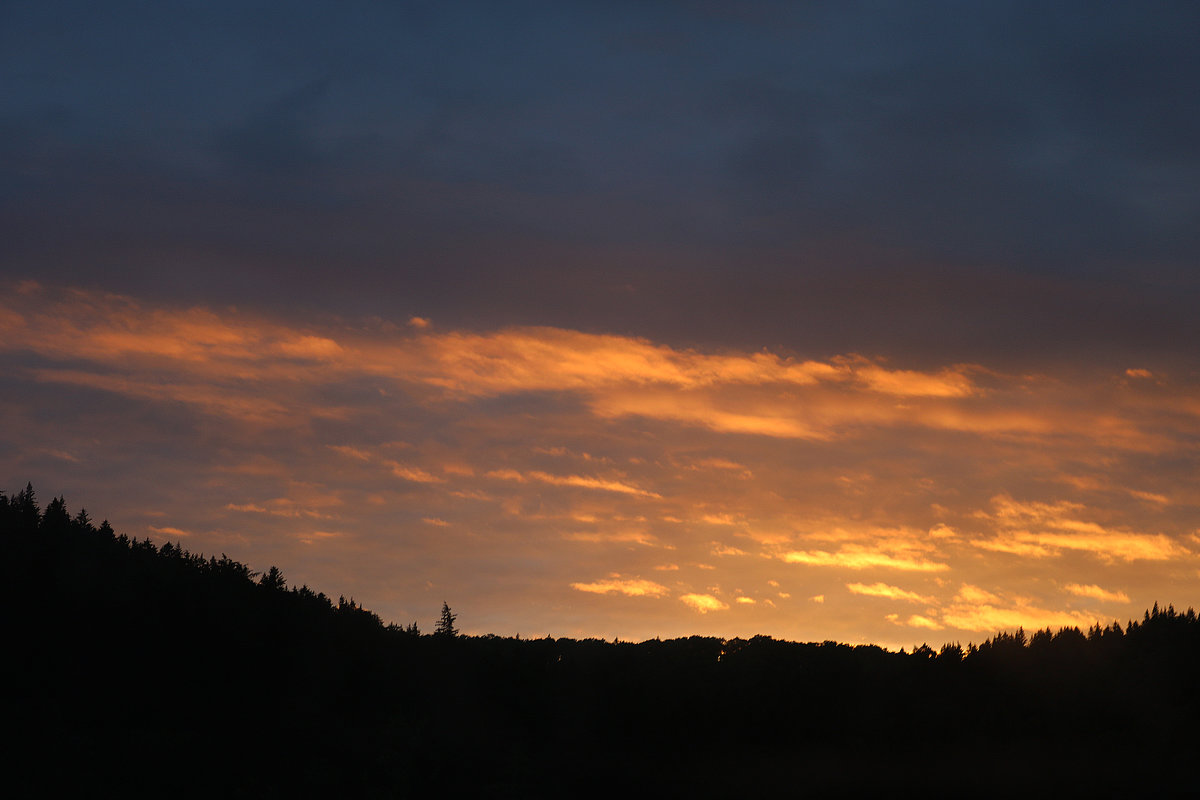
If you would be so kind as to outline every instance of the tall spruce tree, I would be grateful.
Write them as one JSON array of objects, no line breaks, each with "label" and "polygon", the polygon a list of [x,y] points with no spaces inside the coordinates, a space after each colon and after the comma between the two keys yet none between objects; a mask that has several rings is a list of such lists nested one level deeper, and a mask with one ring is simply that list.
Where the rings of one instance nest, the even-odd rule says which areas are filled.
[{"label": "tall spruce tree", "polygon": [[456,614],[452,613],[448,604],[444,600],[440,618],[435,628],[434,635],[443,635],[451,637],[457,636],[458,632],[455,626]]}]

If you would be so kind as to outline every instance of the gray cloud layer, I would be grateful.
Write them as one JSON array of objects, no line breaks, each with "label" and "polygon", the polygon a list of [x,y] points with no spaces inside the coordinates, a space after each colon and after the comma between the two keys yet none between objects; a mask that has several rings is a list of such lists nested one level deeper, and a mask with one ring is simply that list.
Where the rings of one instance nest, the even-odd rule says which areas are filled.
[{"label": "gray cloud layer", "polygon": [[1125,347],[1144,355],[1195,337],[1195,284],[1200,56],[1192,38],[1200,13],[1191,3],[989,3],[760,3],[738,13],[700,4],[289,4],[286,16],[271,4],[51,6],[15,3],[4,6],[0,50],[6,93],[1,120],[3,272],[154,295],[393,315],[430,314],[455,324],[539,323],[638,333],[675,341],[794,347],[814,356],[856,350],[958,357],[1037,353],[1050,341],[1072,353]]}]

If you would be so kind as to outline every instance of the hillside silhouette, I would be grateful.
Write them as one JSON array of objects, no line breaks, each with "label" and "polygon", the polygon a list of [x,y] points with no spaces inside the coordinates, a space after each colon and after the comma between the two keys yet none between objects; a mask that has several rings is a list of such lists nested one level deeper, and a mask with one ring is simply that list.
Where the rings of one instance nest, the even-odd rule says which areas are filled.
[{"label": "hillside silhouette", "polygon": [[260,574],[227,556],[205,556],[117,533],[56,497],[42,509],[29,485],[14,495],[0,494],[0,580],[4,593],[6,720],[19,741],[6,749],[5,786],[22,793],[85,790],[90,794],[259,797],[292,796],[400,797],[470,791],[488,796],[587,795],[650,791],[675,797],[770,793],[792,796],[871,790],[931,794],[998,794],[1035,787],[1067,794],[1181,790],[1198,784],[1190,753],[1200,737],[1200,624],[1194,611],[1157,606],[1122,626],[998,633],[981,643],[895,653],[874,646],[700,637],[638,643],[461,635],[448,602],[432,634],[383,621],[353,601],[291,585],[275,566]]}]

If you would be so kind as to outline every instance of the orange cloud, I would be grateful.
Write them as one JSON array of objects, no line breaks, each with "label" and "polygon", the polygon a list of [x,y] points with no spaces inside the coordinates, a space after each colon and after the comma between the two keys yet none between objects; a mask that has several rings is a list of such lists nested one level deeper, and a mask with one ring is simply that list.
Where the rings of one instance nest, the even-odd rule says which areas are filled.
[{"label": "orange cloud", "polygon": [[1004,602],[1000,597],[974,585],[964,583],[954,598],[954,601],[958,603],[975,604],[998,604]]},{"label": "orange cloud", "polygon": [[[1171,447],[1173,441],[1142,424],[1154,414],[1190,408],[1195,429],[1200,405],[1181,397],[1152,398],[1138,395],[1100,409],[1088,403],[1087,386],[1073,394],[1070,386],[1049,381],[1038,383],[959,364],[932,371],[891,368],[858,355],[803,361],[765,352],[708,353],[659,345],[644,339],[541,327],[513,328],[488,333],[432,332],[423,317],[409,320],[415,335],[401,335],[398,329],[370,336],[342,329],[335,336],[233,312],[218,313],[207,309],[148,308],[130,298],[71,290],[54,299],[37,287],[1,306],[5,337],[0,349],[32,351],[58,361],[85,362],[97,368],[42,369],[40,379],[84,383],[109,391],[193,403],[211,413],[281,424],[319,414],[338,416],[348,413],[286,390],[262,391],[273,382],[308,388],[334,384],[356,376],[438,388],[463,397],[533,392],[574,392],[583,396],[592,413],[602,418],[636,416],[697,426],[718,432],[821,441],[852,434],[866,427],[921,427],[980,435],[1077,436],[1139,451]],[[986,373],[991,384],[984,390],[971,379],[974,372]],[[1046,394],[1030,402],[1030,389]]]},{"label": "orange cloud", "polygon": [[962,371],[949,369],[933,374],[907,370],[887,370],[870,362],[866,362],[855,371],[856,378],[873,390],[881,393],[904,397],[966,397],[976,393],[977,389],[970,380]]},{"label": "orange cloud", "polygon": [[989,605],[975,606],[957,606],[944,610],[941,621],[948,627],[967,631],[990,632],[1020,628],[1035,630],[1046,628],[1077,627],[1088,627],[1100,621],[1100,617],[1083,612],[1050,610],[1026,605],[1018,605],[1010,607],[997,607]]},{"label": "orange cloud", "polygon": [[620,481],[575,475],[554,475],[540,471],[531,471],[524,473],[509,469],[491,471],[487,473],[488,477],[524,483],[531,480],[553,485],[587,488],[658,499],[660,495]]},{"label": "orange cloud", "polygon": [[[578,532],[565,534],[564,538],[574,541],[593,543],[607,543],[636,544],[644,546],[657,547],[664,546],[655,536],[639,531],[598,532]],[[673,549],[669,545],[667,549]]]},{"label": "orange cloud", "polygon": [[699,426],[716,432],[760,435],[770,437],[820,440],[831,438],[832,433],[804,420],[794,407],[774,407],[771,402],[747,402],[712,396],[714,394],[660,389],[645,389],[637,391],[610,391],[594,395],[589,404],[591,411],[602,418],[643,417]]},{"label": "orange cloud", "polygon": [[1038,558],[1058,556],[1062,550],[1074,550],[1088,552],[1105,561],[1120,559],[1126,561],[1144,560],[1163,561],[1191,553],[1163,534],[1143,534],[1108,530],[1101,528],[1096,532],[1064,533],[1017,531],[1003,534],[991,539],[974,539],[969,543],[982,549]]},{"label": "orange cloud", "polygon": [[175,527],[166,526],[162,527],[152,526],[147,526],[149,531],[169,537],[182,538],[189,537],[193,535],[190,531],[183,530]]},{"label": "orange cloud", "polygon": [[1130,600],[1129,596],[1123,592],[1114,592],[1106,590],[1094,584],[1083,585],[1074,583],[1064,585],[1064,590],[1074,595],[1084,597],[1110,602],[1115,602],[1128,603]]},{"label": "orange cloud", "polygon": [[[1089,552],[1106,561],[1165,560],[1191,554],[1187,550],[1163,534],[1148,534],[1125,530],[1107,528],[1097,523],[1076,518],[1087,509],[1082,504],[1065,501],[1052,503],[1015,501],[1010,497],[1002,495],[991,498],[993,512],[976,511],[975,517],[994,521],[1002,530],[995,537],[971,539],[971,544],[982,549],[1038,558],[1057,556],[1063,549]],[[1023,526],[1037,527],[1031,530]]]},{"label": "orange cloud", "polygon": [[[422,322],[295,324],[243,311],[165,307],[95,292],[57,292],[33,286],[0,299],[0,352],[7,377],[21,389],[4,397],[3,443],[34,476],[67,464],[81,475],[127,465],[113,453],[145,453],[148,470],[167,463],[189,490],[173,492],[179,531],[193,530],[196,549],[217,552],[238,536],[218,526],[235,518],[247,542],[309,580],[345,581],[343,561],[295,554],[322,537],[295,529],[331,517],[346,536],[345,563],[370,546],[395,569],[365,568],[355,573],[403,616],[416,600],[376,575],[414,569],[413,585],[445,583],[433,566],[468,547],[478,563],[545,566],[528,582],[542,609],[562,608],[575,591],[627,596],[712,598],[643,605],[640,634],[689,631],[696,610],[736,606],[739,618],[772,634],[857,636],[894,636],[873,598],[926,605],[921,614],[895,617],[909,627],[997,624],[1006,620],[1078,619],[1080,601],[1132,602],[1092,584],[1097,558],[1104,562],[1106,585],[1123,586],[1140,603],[1147,586],[1179,586],[1178,575],[1193,577],[1195,481],[1184,469],[1200,436],[1200,402],[1182,367],[1170,383],[1078,364],[1045,367],[1048,374],[1005,374],[975,365],[933,365],[919,370],[853,354],[794,357],[762,351],[689,349],[631,337],[544,327],[475,332],[436,329]],[[761,597],[687,585],[695,574],[729,587],[762,587],[782,562],[811,567],[792,575],[824,582],[786,587],[807,603],[845,584],[836,615],[810,615],[802,624],[767,606],[790,598],[776,586]],[[48,396],[87,410],[52,427],[33,404]],[[1038,591],[1051,574],[1059,583],[1051,603],[1015,593]],[[671,588],[632,576],[673,571]],[[902,588],[877,580],[900,573],[916,584]],[[947,603],[949,575],[969,582]],[[321,493],[346,500],[335,509],[318,501]],[[611,575],[607,580],[570,584],[579,575]],[[99,392],[133,402],[93,402]],[[289,480],[309,481],[302,493]]]},{"label": "orange cloud", "polygon": [[434,475],[425,470],[415,466],[407,465],[392,461],[384,461],[384,465],[388,467],[391,472],[394,476],[403,480],[418,483],[443,483],[444,479]]},{"label": "orange cloud", "polygon": [[982,631],[991,632],[1021,628],[1031,630],[1066,627],[1089,627],[1102,619],[1088,612],[1047,609],[1034,606],[1032,599],[1021,597],[1004,597],[965,583],[950,605],[942,611],[941,622],[947,627],[968,631]]},{"label": "orange cloud", "polygon": [[909,617],[906,624],[911,627],[915,627],[924,628],[935,631],[939,630],[943,630],[945,626],[935,620],[929,618],[921,615],[914,614]]},{"label": "orange cloud", "polygon": [[873,584],[852,583],[846,584],[847,588],[851,593],[868,596],[896,599],[927,604],[934,603],[932,598],[897,587],[878,582]]},{"label": "orange cloud", "polygon": [[255,513],[261,513],[290,518],[301,518],[330,519],[329,515],[311,508],[300,507],[291,500],[284,498],[276,498],[263,505],[251,503],[247,504],[228,504],[224,506],[224,510]]},{"label": "orange cloud", "polygon": [[835,552],[817,551],[793,551],[785,553],[780,557],[787,563],[841,567],[858,570],[872,568],[884,568],[911,571],[932,572],[949,570],[949,565],[912,557],[894,555],[853,545],[848,545]]},{"label": "orange cloud", "polygon": [[344,355],[344,349],[334,340],[322,337],[307,335],[302,335],[292,339],[281,341],[277,346],[280,352],[286,356],[293,358],[299,358],[317,361],[330,361]]},{"label": "orange cloud", "polygon": [[618,574],[609,579],[588,583],[571,583],[571,587],[582,592],[601,594],[606,594],[614,592],[635,597],[645,596],[652,597],[658,597],[669,592],[666,587],[654,582],[642,579],[621,579]]},{"label": "orange cloud", "polygon": [[688,593],[680,596],[680,600],[701,614],[705,614],[714,611],[725,610],[730,607],[715,596],[708,594],[702,594]]},{"label": "orange cloud", "polygon": [[343,534],[337,531],[314,531],[298,536],[299,541],[304,544],[309,545],[315,544],[327,540],[341,537]]}]

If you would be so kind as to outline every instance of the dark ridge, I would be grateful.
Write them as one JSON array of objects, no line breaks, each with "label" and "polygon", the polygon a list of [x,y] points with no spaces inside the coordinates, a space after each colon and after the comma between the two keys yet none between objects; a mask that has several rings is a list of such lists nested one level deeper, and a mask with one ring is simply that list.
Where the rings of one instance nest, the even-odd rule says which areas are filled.
[{"label": "dark ridge", "polygon": [[1194,611],[1156,607],[1129,624],[997,634],[980,644],[894,653],[873,646],[699,637],[632,643],[460,635],[448,603],[433,634],[389,624],[353,601],[291,586],[275,566],[260,575],[223,554],[219,559],[120,535],[81,511],[71,517],[61,496],[40,510],[31,486],[11,497],[0,493],[6,727],[18,738],[5,752],[7,796],[52,795],[62,791],[141,796],[425,796],[468,792],[489,797],[651,792],[680,797],[774,793],[794,795],[879,791],[997,795],[1032,787],[1070,794],[1182,790],[1197,785],[1190,752],[1200,740],[1200,625]]}]

